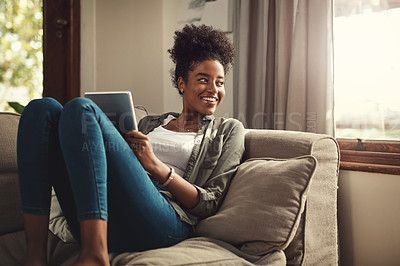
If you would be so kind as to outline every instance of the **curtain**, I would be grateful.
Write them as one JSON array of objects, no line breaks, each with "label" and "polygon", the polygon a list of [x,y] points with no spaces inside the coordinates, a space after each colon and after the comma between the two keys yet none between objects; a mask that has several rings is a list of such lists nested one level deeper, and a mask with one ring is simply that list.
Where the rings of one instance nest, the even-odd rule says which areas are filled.
[{"label": "curtain", "polygon": [[333,103],[332,24],[333,0],[236,0],[234,4],[234,40],[237,51],[237,55],[234,71],[234,116],[243,122],[247,128],[257,128],[301,131],[334,135]]}]

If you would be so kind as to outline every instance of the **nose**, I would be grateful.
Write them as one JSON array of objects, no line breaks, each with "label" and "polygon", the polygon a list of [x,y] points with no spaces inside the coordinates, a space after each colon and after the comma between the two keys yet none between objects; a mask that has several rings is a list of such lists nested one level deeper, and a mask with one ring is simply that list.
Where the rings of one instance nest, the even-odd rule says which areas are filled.
[{"label": "nose", "polygon": [[214,92],[212,93],[217,93],[218,91],[218,87],[216,82],[212,82],[209,86],[209,91]]}]

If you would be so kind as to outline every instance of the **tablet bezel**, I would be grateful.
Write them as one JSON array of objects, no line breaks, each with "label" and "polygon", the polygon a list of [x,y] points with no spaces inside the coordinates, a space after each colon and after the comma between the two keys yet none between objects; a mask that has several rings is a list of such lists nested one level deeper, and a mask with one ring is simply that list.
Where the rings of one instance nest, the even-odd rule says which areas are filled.
[{"label": "tablet bezel", "polygon": [[[92,100],[107,116],[116,127],[121,134],[124,135],[131,130],[137,130],[137,122],[135,113],[133,99],[131,91],[106,91],[104,92],[85,92],[84,97]],[[132,121],[128,121],[128,126],[126,120],[125,120],[128,116],[132,116]],[[123,115],[123,121],[120,119]]]}]

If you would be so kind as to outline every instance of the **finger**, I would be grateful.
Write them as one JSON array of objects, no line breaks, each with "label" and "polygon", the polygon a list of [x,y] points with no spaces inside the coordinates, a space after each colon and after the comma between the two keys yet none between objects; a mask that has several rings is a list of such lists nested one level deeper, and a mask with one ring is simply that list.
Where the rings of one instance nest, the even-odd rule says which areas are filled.
[{"label": "finger", "polygon": [[138,147],[141,147],[139,146],[141,145],[136,142],[130,142],[132,143],[128,143],[129,147],[135,152],[139,150]]},{"label": "finger", "polygon": [[129,137],[134,135],[137,131],[138,130],[130,130],[132,131],[128,131],[125,135],[125,137]]},{"label": "finger", "polygon": [[148,139],[148,137],[144,134],[142,132],[135,130],[131,130],[133,131],[129,131],[126,135],[126,138],[131,138],[144,139]]}]

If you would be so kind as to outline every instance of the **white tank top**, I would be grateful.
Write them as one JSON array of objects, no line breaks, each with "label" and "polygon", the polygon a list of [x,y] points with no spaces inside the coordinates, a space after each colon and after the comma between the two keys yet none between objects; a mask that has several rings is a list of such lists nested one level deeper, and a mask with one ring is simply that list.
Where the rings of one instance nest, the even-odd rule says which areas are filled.
[{"label": "white tank top", "polygon": [[166,129],[162,126],[167,124],[171,120],[175,118],[172,116],[168,116],[164,121],[163,125],[156,128],[146,136],[150,137],[149,138],[153,148],[154,154],[163,162],[170,167],[173,167],[178,175],[183,176],[186,169],[187,164],[190,158],[195,142],[196,132],[175,132]]}]

